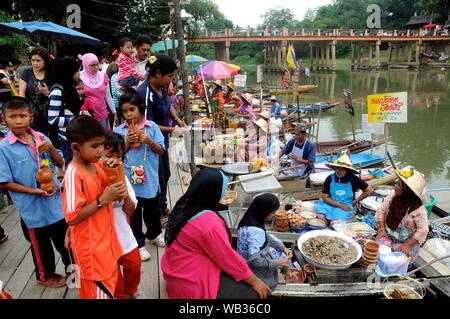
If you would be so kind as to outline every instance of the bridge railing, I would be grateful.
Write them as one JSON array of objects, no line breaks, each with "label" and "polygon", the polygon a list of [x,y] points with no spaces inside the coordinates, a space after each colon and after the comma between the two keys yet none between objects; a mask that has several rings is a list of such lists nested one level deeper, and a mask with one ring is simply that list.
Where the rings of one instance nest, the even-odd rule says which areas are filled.
[{"label": "bridge railing", "polygon": [[285,28],[281,29],[262,29],[253,28],[249,29],[233,29],[211,30],[200,31],[199,38],[210,38],[233,37],[267,37],[271,36],[278,37],[290,37],[294,36],[311,37],[316,37],[320,36],[329,37],[338,37],[342,36],[349,37],[394,37],[406,37],[443,36],[449,36],[450,34],[448,29],[436,31],[435,29],[431,30],[421,29],[394,30],[372,29],[298,29],[294,30]]}]

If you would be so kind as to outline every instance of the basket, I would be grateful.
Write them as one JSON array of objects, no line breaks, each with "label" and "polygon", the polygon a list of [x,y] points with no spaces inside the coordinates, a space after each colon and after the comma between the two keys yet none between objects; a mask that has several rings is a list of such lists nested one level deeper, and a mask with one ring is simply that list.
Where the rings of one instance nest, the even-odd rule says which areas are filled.
[{"label": "basket", "polygon": [[[418,280],[405,276],[396,276],[402,279],[406,279],[415,283],[419,286],[419,288],[420,292],[418,292],[413,288],[407,285],[403,284],[399,284],[393,283],[386,286],[383,292],[386,298],[391,299],[395,299],[391,297],[391,295],[394,291],[395,287],[396,288],[402,292],[408,294],[412,298],[407,298],[410,299],[423,299],[425,295],[426,291],[426,290],[422,283],[421,284]],[[389,279],[387,278],[384,280],[386,281]],[[399,298],[394,298],[397,299]]]},{"label": "basket", "polygon": [[219,203],[226,206],[230,205],[233,203],[237,196],[237,192],[235,191],[227,190],[225,194],[222,198]]}]

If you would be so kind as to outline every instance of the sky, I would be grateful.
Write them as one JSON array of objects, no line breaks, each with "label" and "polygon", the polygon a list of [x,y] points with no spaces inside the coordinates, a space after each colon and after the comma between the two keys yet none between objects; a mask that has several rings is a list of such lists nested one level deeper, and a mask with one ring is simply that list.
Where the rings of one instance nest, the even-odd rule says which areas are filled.
[{"label": "sky", "polygon": [[295,15],[295,19],[301,20],[309,8],[316,8],[323,5],[330,4],[332,0],[275,0],[211,0],[217,4],[226,17],[235,24],[245,28],[249,25],[250,27],[255,28],[258,24],[262,24],[263,21],[261,16],[271,9],[279,6],[289,8]]}]

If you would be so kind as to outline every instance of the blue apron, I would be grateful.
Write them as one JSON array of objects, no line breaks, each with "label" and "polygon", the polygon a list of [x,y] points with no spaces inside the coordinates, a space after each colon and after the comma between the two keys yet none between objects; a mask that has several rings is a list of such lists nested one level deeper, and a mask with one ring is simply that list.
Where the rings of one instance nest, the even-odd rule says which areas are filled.
[{"label": "blue apron", "polygon": [[326,214],[326,218],[330,220],[336,219],[346,221],[350,218],[353,213],[353,209],[352,202],[354,197],[351,183],[351,179],[348,183],[343,183],[337,182],[335,173],[331,175],[330,194],[332,199],[339,203],[345,204],[352,209],[348,212],[340,208],[329,205],[321,200],[316,207],[316,212],[321,212]]},{"label": "blue apron", "polygon": [[[292,149],[292,153],[298,158],[303,159],[303,155],[306,144],[309,141],[306,139],[303,144],[303,146],[304,147],[300,148],[295,145],[298,143],[294,143],[294,145]],[[302,165],[304,166],[297,169],[296,168],[295,176],[299,176],[303,174],[305,171],[307,167],[307,165],[292,159],[290,159],[292,166],[295,166]]]}]

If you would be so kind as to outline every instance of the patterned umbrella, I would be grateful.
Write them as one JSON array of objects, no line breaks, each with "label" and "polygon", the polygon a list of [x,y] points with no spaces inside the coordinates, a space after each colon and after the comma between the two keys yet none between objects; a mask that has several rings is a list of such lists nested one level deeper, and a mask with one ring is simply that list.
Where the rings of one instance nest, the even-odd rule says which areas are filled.
[{"label": "patterned umbrella", "polygon": [[230,78],[238,74],[238,70],[234,69],[233,67],[226,63],[221,61],[211,61],[204,63],[194,69],[194,72],[200,75],[203,73],[204,78],[217,79],[223,79]]},{"label": "patterned umbrella", "polygon": [[199,62],[203,62],[208,61],[207,59],[200,56],[194,55],[187,55],[185,61],[185,62],[190,63]]}]

